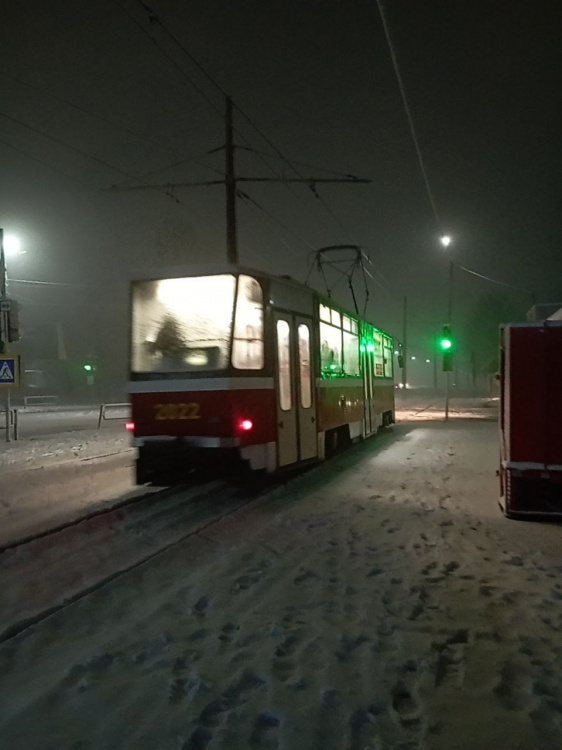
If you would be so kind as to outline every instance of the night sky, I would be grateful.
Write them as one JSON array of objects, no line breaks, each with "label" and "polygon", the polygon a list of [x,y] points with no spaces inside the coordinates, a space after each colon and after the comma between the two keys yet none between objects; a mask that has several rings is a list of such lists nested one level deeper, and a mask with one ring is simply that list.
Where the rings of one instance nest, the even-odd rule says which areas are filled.
[{"label": "night sky", "polygon": [[[368,317],[400,336],[403,296],[409,297],[411,350],[427,353],[433,335],[446,320],[448,259],[525,291],[509,290],[458,272],[455,278],[453,323],[462,338],[459,351],[481,346],[484,365],[486,345],[474,331],[494,331],[500,319],[523,317],[535,292],[538,302],[562,299],[561,156],[559,113],[562,109],[560,24],[558,3],[547,0],[471,0],[385,0],[384,8],[437,211],[435,216],[417,158],[376,0],[154,0],[151,5],[163,23],[285,157],[295,162],[301,174],[321,176],[328,170],[372,179],[372,184],[318,186],[319,200],[306,185],[244,184],[241,188],[258,204],[238,203],[240,258],[242,264],[304,280],[311,251],[328,244],[364,244],[373,261]],[[205,154],[224,143],[223,96],[134,0],[55,0],[45,3],[19,2],[4,8],[0,33],[0,227],[20,236],[27,253],[9,261],[9,277],[92,285],[81,287],[42,287],[12,283],[11,293],[23,302],[23,321],[80,319],[85,329],[84,346],[103,351],[99,321],[116,343],[126,341],[127,280],[143,267],[186,262],[221,262],[225,257],[224,186],[176,189],[176,202],[159,191],[109,192],[104,189],[116,184],[185,182],[220,178],[223,154]],[[237,169],[240,175],[295,174],[274,155],[271,145],[237,112],[235,143],[261,152],[237,151]],[[448,257],[438,243],[441,230],[455,238]]]}]

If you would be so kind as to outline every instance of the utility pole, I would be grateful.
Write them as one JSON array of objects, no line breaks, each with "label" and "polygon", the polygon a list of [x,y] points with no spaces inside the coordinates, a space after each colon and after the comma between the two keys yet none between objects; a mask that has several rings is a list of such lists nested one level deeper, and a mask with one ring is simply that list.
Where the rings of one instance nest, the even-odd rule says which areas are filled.
[{"label": "utility pole", "polygon": [[402,354],[403,358],[402,377],[402,381],[405,389],[406,389],[407,379],[407,298],[408,297],[404,296],[403,301],[403,329]]},{"label": "utility pole", "polygon": [[237,242],[236,201],[238,194],[237,185],[242,182],[302,183],[307,184],[314,190],[317,184],[328,183],[372,183],[370,179],[356,177],[352,175],[340,177],[297,177],[293,178],[279,177],[251,177],[237,176],[235,169],[235,153],[233,115],[234,106],[231,97],[227,96],[226,101],[225,128],[225,145],[215,149],[209,153],[225,150],[225,178],[206,181],[159,184],[149,184],[145,182],[139,185],[127,186],[114,185],[107,190],[114,191],[160,190],[170,196],[172,190],[177,188],[206,186],[224,184],[226,189],[226,238],[227,260],[229,264],[237,265],[239,260]]}]

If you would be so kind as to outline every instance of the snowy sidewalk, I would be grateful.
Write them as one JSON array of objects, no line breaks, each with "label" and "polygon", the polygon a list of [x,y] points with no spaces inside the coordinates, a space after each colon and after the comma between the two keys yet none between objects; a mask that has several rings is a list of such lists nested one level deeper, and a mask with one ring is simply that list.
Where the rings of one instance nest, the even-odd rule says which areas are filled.
[{"label": "snowy sidewalk", "polygon": [[562,526],[505,521],[497,510],[497,424],[475,419],[400,425],[317,468],[269,496],[74,605],[0,648],[0,733],[3,750],[77,748],[135,750],[243,750],[268,747],[289,750],[553,750],[562,746]]},{"label": "snowy sidewalk", "polygon": [[3,444],[0,450],[0,544],[40,532],[114,501],[118,498],[138,491],[134,483],[133,467],[134,459],[130,437],[124,430],[120,433],[110,431],[85,430]]}]

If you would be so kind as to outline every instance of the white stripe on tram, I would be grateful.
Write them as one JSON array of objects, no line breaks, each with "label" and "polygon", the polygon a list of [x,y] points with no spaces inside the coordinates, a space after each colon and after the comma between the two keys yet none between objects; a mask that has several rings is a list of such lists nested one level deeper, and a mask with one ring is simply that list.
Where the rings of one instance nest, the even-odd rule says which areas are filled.
[{"label": "white stripe on tram", "polygon": [[254,378],[242,377],[240,378],[222,378],[151,380],[129,382],[129,393],[156,393],[216,391],[235,390],[266,390],[274,388],[274,378]]}]

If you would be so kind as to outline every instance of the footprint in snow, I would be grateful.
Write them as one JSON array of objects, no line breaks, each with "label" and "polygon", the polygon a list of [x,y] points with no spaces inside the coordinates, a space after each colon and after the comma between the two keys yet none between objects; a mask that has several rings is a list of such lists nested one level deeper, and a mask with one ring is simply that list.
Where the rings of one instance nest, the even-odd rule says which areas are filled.
[{"label": "footprint in snow", "polygon": [[223,627],[219,639],[224,642],[232,642],[236,634],[239,630],[240,626],[232,622],[227,622]]},{"label": "footprint in snow", "polygon": [[207,729],[203,727],[197,727],[187,742],[182,745],[182,750],[206,750],[213,737],[212,733]]},{"label": "footprint in snow", "polygon": [[495,694],[506,710],[517,711],[527,710],[536,702],[537,698],[533,693],[534,682],[532,670],[528,665],[515,661],[507,661],[502,668],[500,682],[494,689]]},{"label": "footprint in snow", "polygon": [[469,631],[464,628],[452,634],[445,642],[431,644],[439,653],[435,671],[435,684],[438,688],[442,685],[459,688],[464,684],[465,674],[465,649],[471,639],[471,635]]},{"label": "footprint in snow", "polygon": [[208,703],[203,709],[199,717],[200,724],[207,726],[217,726],[221,721],[221,715],[226,712],[231,710],[237,706],[246,702],[248,692],[262,688],[266,684],[264,680],[258,676],[251,670],[248,669],[242,673],[237,682],[233,683],[225,689],[221,695]]},{"label": "footprint in snow", "polygon": [[299,585],[308,581],[313,580],[317,580],[321,578],[315,571],[311,570],[306,570],[308,571],[304,571],[297,576],[296,576],[294,580],[294,584]]},{"label": "footprint in snow", "polygon": [[280,725],[280,720],[275,715],[265,712],[259,715],[254,722],[254,726],[251,737],[251,742],[258,745],[265,745],[268,747],[273,748],[278,746],[278,742],[275,731]]},{"label": "footprint in snow", "polygon": [[261,577],[261,573],[251,573],[241,576],[235,580],[233,588],[233,593],[247,590],[260,581]]},{"label": "footprint in snow", "polygon": [[393,689],[392,705],[399,718],[402,725],[409,728],[416,728],[420,726],[422,718],[422,713],[417,701],[412,694],[406,685],[400,683]]},{"label": "footprint in snow", "polygon": [[368,748],[375,747],[374,742],[376,741],[378,734],[375,715],[368,709],[358,708],[349,719],[351,746],[353,748]]},{"label": "footprint in snow", "polygon": [[456,570],[460,568],[460,564],[456,561],[451,561],[444,566],[443,571],[445,575],[449,575]]},{"label": "footprint in snow", "polygon": [[177,704],[181,702],[185,697],[187,693],[186,684],[187,686],[187,678],[177,677],[172,681],[170,685],[169,698],[170,703]]},{"label": "footprint in snow", "polygon": [[198,600],[193,607],[193,614],[204,615],[209,607],[210,600],[207,596],[202,596]]}]

